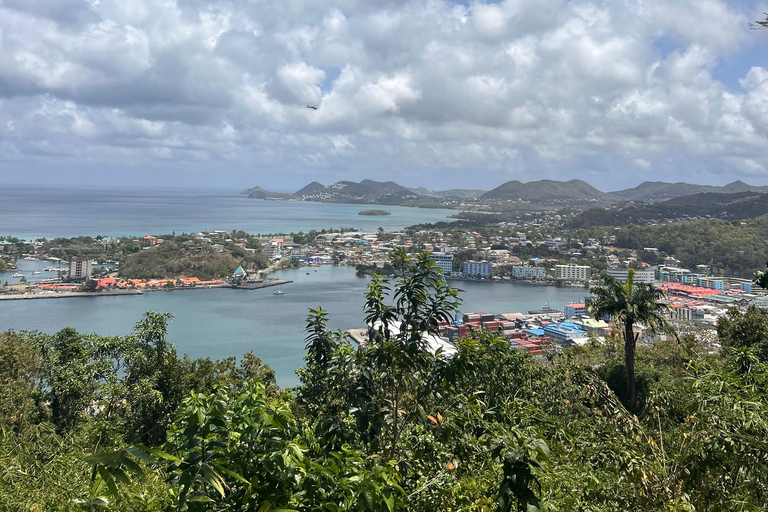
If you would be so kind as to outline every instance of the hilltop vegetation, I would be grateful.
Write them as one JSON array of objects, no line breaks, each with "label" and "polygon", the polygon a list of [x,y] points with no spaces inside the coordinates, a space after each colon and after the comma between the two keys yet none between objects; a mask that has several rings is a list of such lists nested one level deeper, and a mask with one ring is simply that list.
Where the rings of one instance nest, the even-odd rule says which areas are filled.
[{"label": "hilltop vegetation", "polygon": [[160,245],[128,255],[119,268],[120,277],[131,279],[170,278],[180,276],[196,277],[202,280],[209,280],[217,278],[231,276],[238,266],[253,268],[266,268],[268,263],[264,255],[249,252],[239,247],[235,246],[221,252],[209,246],[201,246],[191,249],[173,241],[166,241]]}]

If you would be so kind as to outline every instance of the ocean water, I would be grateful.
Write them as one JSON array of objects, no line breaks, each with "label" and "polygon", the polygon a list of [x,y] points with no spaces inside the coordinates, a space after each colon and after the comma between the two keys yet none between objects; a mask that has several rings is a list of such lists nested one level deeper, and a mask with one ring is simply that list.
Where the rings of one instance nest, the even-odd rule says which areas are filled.
[{"label": "ocean water", "polygon": [[[69,325],[83,332],[93,332],[104,335],[126,335],[145,311],[169,312],[175,316],[169,327],[168,339],[176,345],[179,354],[216,359],[243,354],[252,351],[275,370],[279,385],[289,387],[299,383],[294,371],[303,365],[304,349],[304,327],[309,308],[321,307],[329,312],[331,329],[346,329],[364,326],[362,309],[368,277],[358,277],[352,268],[327,266],[313,270],[301,269],[276,272],[273,277],[294,281],[281,287],[284,295],[274,295],[275,287],[256,290],[213,289],[150,292],[134,296],[86,297],[55,299],[0,301],[0,332],[8,330],[36,330],[53,333]],[[462,312],[486,312],[493,313],[524,312],[547,302],[560,310],[566,303],[582,300],[586,290],[540,286],[452,281],[453,286],[464,289]]]},{"label": "ocean water", "polygon": [[30,240],[42,237],[69,237],[82,235],[129,236],[222,230],[241,230],[254,234],[284,233],[345,227],[374,232],[380,227],[389,231],[420,223],[445,220],[455,211],[390,206],[378,207],[391,212],[390,216],[362,216],[357,214],[371,205],[332,204],[300,201],[271,201],[251,199],[234,191],[213,191],[188,189],[93,188],[85,187],[41,187],[0,185],[0,235],[10,235]]}]

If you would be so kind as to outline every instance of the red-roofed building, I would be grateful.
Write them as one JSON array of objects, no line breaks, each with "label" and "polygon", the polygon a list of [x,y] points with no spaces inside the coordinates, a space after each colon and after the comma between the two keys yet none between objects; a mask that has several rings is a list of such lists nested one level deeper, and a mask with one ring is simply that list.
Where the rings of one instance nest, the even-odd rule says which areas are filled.
[{"label": "red-roofed building", "polygon": [[119,287],[119,283],[117,279],[109,277],[98,279],[97,284],[98,282],[97,288],[101,289],[106,288],[114,288]]},{"label": "red-roofed building", "polygon": [[588,315],[588,312],[585,303],[572,303],[566,305],[564,309],[564,313],[566,317],[572,317],[582,315]]}]

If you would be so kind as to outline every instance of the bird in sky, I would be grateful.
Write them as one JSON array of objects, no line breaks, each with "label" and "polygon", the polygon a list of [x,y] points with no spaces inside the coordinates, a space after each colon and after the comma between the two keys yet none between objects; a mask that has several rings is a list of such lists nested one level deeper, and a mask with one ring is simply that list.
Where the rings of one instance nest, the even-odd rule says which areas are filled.
[{"label": "bird in sky", "polygon": [[307,108],[310,109],[317,110],[318,108],[318,106],[316,105],[307,105]]}]

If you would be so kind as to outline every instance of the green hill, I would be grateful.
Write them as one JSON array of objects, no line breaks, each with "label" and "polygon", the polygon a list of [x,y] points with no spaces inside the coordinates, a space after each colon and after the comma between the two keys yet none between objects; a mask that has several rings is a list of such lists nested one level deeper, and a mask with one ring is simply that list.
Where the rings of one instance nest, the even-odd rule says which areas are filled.
[{"label": "green hill", "polygon": [[608,193],[619,200],[641,202],[662,201],[678,197],[706,193],[723,193],[730,194],[744,192],[768,193],[768,186],[753,186],[740,181],[735,181],[724,186],[699,185],[682,182],[671,183],[646,181],[636,187]]},{"label": "green hill", "polygon": [[327,187],[316,181],[313,181],[293,194],[296,196],[306,196],[314,194],[325,189]]},{"label": "green hill", "polygon": [[516,180],[509,181],[482,195],[480,199],[521,200],[540,203],[557,202],[583,202],[596,201],[607,202],[612,199],[609,195],[604,193],[583,181],[574,179],[566,182],[547,180],[542,180],[524,183]]}]

